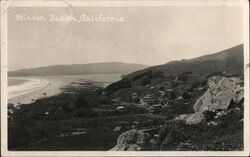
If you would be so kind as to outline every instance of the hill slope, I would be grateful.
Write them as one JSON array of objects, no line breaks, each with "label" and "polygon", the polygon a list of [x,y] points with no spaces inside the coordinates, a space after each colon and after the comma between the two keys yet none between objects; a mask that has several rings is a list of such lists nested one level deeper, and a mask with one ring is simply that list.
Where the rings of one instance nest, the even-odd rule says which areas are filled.
[{"label": "hill slope", "polygon": [[243,72],[243,45],[240,45],[233,47],[217,53],[203,56],[187,60],[177,61],[167,63],[162,65],[151,67],[148,68],[139,72],[135,72],[128,77],[136,76],[138,73],[143,72],[148,70],[155,71],[159,71],[163,72],[165,76],[172,75],[176,75],[185,72],[189,71],[193,73],[206,74],[215,72],[220,71],[224,71],[230,73],[234,73]]},{"label": "hill slope", "polygon": [[57,65],[42,67],[27,69],[18,70],[9,72],[8,73],[9,76],[27,76],[36,75],[40,76],[53,75],[74,75],[95,74],[120,74],[118,73],[126,74],[139,70],[140,70],[147,67],[147,66],[139,64],[122,63],[118,62],[107,62],[105,63],[100,63],[82,64],[62,65]]},{"label": "hill slope", "polygon": [[239,45],[234,47],[233,47],[217,53],[203,56],[191,59],[178,61],[174,61],[161,65],[150,67],[130,74],[125,77],[121,80],[112,84],[105,89],[109,92],[114,92],[123,88],[130,88],[134,82],[143,82],[138,84],[142,85],[148,83],[156,76],[162,75],[165,77],[171,76],[173,77],[186,72],[190,72],[194,74],[200,74],[206,76],[218,72],[225,72],[229,74],[239,74],[239,75],[243,74],[243,45]]}]

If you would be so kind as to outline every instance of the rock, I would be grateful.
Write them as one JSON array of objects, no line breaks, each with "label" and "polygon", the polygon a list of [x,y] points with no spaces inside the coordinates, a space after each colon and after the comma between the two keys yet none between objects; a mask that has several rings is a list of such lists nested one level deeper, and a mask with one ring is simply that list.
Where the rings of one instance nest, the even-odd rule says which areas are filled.
[{"label": "rock", "polygon": [[230,77],[214,76],[209,79],[207,83],[208,84],[208,88],[206,92],[197,100],[193,107],[193,108],[195,112],[194,114],[183,114],[175,118],[175,120],[178,120],[185,121],[185,123],[191,125],[195,124],[199,124],[201,122],[206,119],[208,121],[213,120],[223,115],[224,115],[228,114],[224,111],[229,109],[232,108],[236,109],[242,107],[243,107],[244,96],[244,92],[243,81],[238,77]]},{"label": "rock", "polygon": [[175,120],[180,121],[182,121],[189,125],[193,125],[198,124],[204,120],[205,120],[205,117],[203,113],[201,112],[195,112],[197,113],[189,114],[185,114],[179,115],[179,116],[175,118]]},{"label": "rock", "polygon": [[180,121],[185,121],[192,115],[188,114],[183,114],[178,116],[174,119]]},{"label": "rock", "polygon": [[197,112],[193,114],[188,115],[190,116],[189,117],[188,119],[187,117],[186,124],[191,125],[195,125],[201,123],[204,119],[205,121],[205,117],[203,113],[201,112]]},{"label": "rock", "polygon": [[233,98],[233,99],[235,103],[240,103],[244,97],[244,88],[237,88],[235,92],[236,93]]},{"label": "rock", "polygon": [[189,150],[192,146],[193,145],[189,143],[185,143],[181,142],[181,144],[180,142],[176,149],[178,151],[182,151]]},{"label": "rock", "polygon": [[240,78],[236,77],[230,77],[214,76],[209,79],[207,85],[208,83],[208,88],[206,92],[196,101],[193,108],[195,112],[203,112],[204,110],[208,110],[213,111],[217,109],[227,109],[232,99],[236,102],[238,102],[244,97],[244,93],[243,88],[245,87],[241,87],[242,81]]},{"label": "rock", "polygon": [[141,151],[142,149],[142,147],[140,145],[136,144],[130,144],[127,150],[128,151]]},{"label": "rock", "polygon": [[148,143],[149,139],[149,134],[143,132],[138,130],[133,129],[122,133],[118,138],[117,141],[117,145],[110,150],[112,151],[138,151],[142,150],[145,144]]},{"label": "rock", "polygon": [[205,120],[205,117],[203,113],[201,112],[195,112],[197,113],[189,114],[183,114],[175,118],[175,120],[183,121],[187,124],[189,125],[193,125],[198,124],[204,120]]},{"label": "rock", "polygon": [[118,137],[117,144],[144,144],[148,139],[149,134],[148,136],[148,134],[138,130],[133,129],[128,131],[127,131],[123,133]]},{"label": "rock", "polygon": [[156,140],[152,138],[151,140],[150,138],[149,144],[154,145],[158,144],[157,143],[157,141]]},{"label": "rock", "polygon": [[209,122],[206,124],[209,126],[217,126],[219,124],[217,122],[213,121]]},{"label": "rock", "polygon": [[112,151],[122,151],[127,150],[128,146],[125,144],[118,144],[111,149],[109,150]]},{"label": "rock", "polygon": [[136,144],[118,144],[109,151],[140,151],[142,149],[140,145]]}]

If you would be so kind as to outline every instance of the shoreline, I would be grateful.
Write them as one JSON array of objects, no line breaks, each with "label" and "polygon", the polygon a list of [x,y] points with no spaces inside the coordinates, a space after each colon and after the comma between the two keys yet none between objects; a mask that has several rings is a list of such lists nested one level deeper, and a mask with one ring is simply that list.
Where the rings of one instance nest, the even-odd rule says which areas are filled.
[{"label": "shoreline", "polygon": [[62,81],[56,81],[51,79],[25,78],[21,78],[29,81],[23,83],[19,85],[11,86],[8,87],[8,103],[15,104],[13,105],[28,104],[34,102],[34,101],[39,99],[42,98],[55,95],[59,93],[60,93],[60,87],[61,87],[67,84],[66,83]]},{"label": "shoreline", "polygon": [[[49,76],[43,77],[35,76],[21,77],[17,77],[17,78],[23,79],[30,80],[17,86],[8,86],[8,103],[15,104],[13,105],[29,104],[37,100],[45,97],[49,97],[61,93],[62,91],[61,89],[66,86],[73,82],[94,82],[104,87],[109,84],[116,81],[120,79],[120,74],[108,74],[104,75],[79,75],[57,76]],[[10,77],[11,78],[16,78],[16,77]]]},{"label": "shoreline", "polygon": [[24,77],[20,78],[20,79],[27,80],[27,81],[18,85],[8,86],[8,99],[11,99],[19,96],[24,95],[33,91],[38,90],[47,86],[50,82],[45,80],[38,79],[32,78],[22,78]]}]

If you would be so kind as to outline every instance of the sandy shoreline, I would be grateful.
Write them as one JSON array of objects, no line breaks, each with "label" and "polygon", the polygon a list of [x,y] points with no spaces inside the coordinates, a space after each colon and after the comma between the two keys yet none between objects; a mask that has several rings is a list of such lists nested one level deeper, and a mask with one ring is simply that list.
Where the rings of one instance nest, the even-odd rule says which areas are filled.
[{"label": "sandy shoreline", "polygon": [[30,78],[21,78],[19,79],[27,80],[27,82],[22,83],[18,85],[10,86],[8,88],[8,97],[9,99],[12,98],[29,93],[36,90],[46,87],[49,83],[49,81],[45,80],[36,79]]},{"label": "sandy shoreline", "polygon": [[8,89],[8,103],[11,103],[16,105],[21,104],[27,104],[32,102],[40,98],[51,96],[56,94],[60,93],[60,88],[66,85],[66,82],[58,80],[49,79],[27,78],[21,78],[19,79],[23,79],[27,80],[27,81],[19,85],[9,86]]},{"label": "sandy shoreline", "polygon": [[39,76],[17,77],[9,77],[11,78],[24,79],[28,81],[18,85],[8,86],[8,103],[11,103],[16,105],[23,104],[29,104],[40,98],[48,97],[59,94],[61,92],[61,88],[62,88],[68,85],[73,82],[94,82],[99,84],[104,87],[107,85],[120,79],[120,74],[104,74],[100,75],[78,75],[56,76],[47,76],[43,77]]}]

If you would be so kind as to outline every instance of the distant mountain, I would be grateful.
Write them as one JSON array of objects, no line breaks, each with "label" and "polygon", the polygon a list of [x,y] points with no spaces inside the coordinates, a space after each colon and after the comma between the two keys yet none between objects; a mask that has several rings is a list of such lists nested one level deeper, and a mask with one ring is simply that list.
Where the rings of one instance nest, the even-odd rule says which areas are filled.
[{"label": "distant mountain", "polygon": [[208,75],[219,72],[224,72],[230,74],[236,74],[243,75],[243,44],[224,50],[220,52],[191,59],[176,61],[172,61],[162,65],[155,66],[149,67],[145,69],[134,72],[128,75],[121,80],[110,85],[105,89],[108,91],[113,92],[123,88],[130,88],[134,82],[139,82],[138,84],[143,85],[141,84],[146,84],[151,81],[155,77],[162,76],[166,77],[171,76],[176,76],[182,73],[189,72],[195,74],[199,74],[207,76]]},{"label": "distant mountain", "polygon": [[24,69],[13,71],[8,72],[9,77],[10,76],[31,76],[35,75],[39,76],[56,75],[74,75],[95,74],[126,74],[143,69],[147,67],[146,65],[136,64],[127,63],[115,62],[106,62],[104,63],[100,63],[82,64],[62,65],[57,65],[42,67],[28,69]]}]

